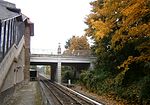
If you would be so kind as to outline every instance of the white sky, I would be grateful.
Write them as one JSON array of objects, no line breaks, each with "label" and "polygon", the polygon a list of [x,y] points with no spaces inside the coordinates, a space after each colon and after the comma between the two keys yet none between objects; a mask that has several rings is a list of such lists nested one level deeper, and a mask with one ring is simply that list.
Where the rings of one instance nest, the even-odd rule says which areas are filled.
[{"label": "white sky", "polygon": [[77,35],[80,36],[84,34],[84,30],[87,26],[84,22],[87,15],[90,13],[91,7],[89,3],[94,0],[5,0],[16,4],[17,8],[20,8],[23,14],[24,14],[30,18],[30,19],[34,24],[34,35],[31,39],[31,52],[34,52],[36,48],[37,49],[49,49],[48,52],[51,53],[57,53],[58,43],[61,43],[62,50],[64,50],[64,46],[67,40],[73,36],[73,35]]}]

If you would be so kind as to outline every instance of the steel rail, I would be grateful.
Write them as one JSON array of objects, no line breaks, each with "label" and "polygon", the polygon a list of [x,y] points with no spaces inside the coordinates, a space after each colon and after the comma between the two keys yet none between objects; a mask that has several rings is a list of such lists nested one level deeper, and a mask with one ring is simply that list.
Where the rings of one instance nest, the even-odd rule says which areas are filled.
[{"label": "steel rail", "polygon": [[50,88],[44,81],[45,80],[41,80],[42,82],[46,87],[52,95],[53,95],[60,105],[64,105],[62,102],[56,95]]},{"label": "steel rail", "polygon": [[57,86],[51,82],[49,81],[47,81],[47,82],[51,88],[55,91],[56,91],[57,95],[58,93],[60,98],[61,99],[63,104],[66,105],[82,105],[82,103],[78,102],[79,101],[75,99],[68,94],[67,95],[67,91],[64,91],[59,88],[57,87],[59,86]]},{"label": "steel rail", "polygon": [[[40,76],[46,81],[44,81],[46,85],[49,89],[51,92],[52,93],[53,93],[56,98],[57,96],[57,101],[58,99],[61,104],[62,105],[105,105],[100,103],[99,103],[83,95],[68,88],[62,85],[48,81],[48,79],[44,79],[46,78],[44,76]],[[69,99],[73,100],[75,102],[70,102],[69,104]],[[53,92],[55,91],[58,93]],[[62,94],[64,95],[61,95]]]},{"label": "steel rail", "polygon": [[[80,105],[96,105],[96,104],[94,104],[93,102],[91,102],[90,101],[79,96],[78,94],[75,94],[67,89],[66,89],[66,87],[63,87],[58,84],[53,84],[55,87],[58,88],[60,91],[62,91],[64,94],[67,94],[69,97],[72,97],[73,99],[76,100],[78,103],[80,103]],[[67,92],[67,93],[66,93]],[[69,93],[69,94],[68,94]]]}]

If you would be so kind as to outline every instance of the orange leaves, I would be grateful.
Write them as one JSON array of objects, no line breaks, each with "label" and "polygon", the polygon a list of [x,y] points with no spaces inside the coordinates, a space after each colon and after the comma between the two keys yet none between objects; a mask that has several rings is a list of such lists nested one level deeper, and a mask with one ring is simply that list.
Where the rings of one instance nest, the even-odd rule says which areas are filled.
[{"label": "orange leaves", "polygon": [[129,69],[129,65],[133,63],[134,62],[140,62],[144,61],[145,62],[150,61],[150,56],[146,55],[144,55],[137,57],[129,56],[127,60],[125,60],[119,67],[118,65],[118,69],[124,68],[122,69],[124,70],[128,70]]},{"label": "orange leaves", "polygon": [[116,84],[120,84],[121,85],[123,80],[126,73],[130,68],[129,69],[129,65],[135,62],[149,62],[150,60],[150,56],[146,55],[144,55],[137,57],[129,56],[127,60],[125,60],[119,67],[118,65],[118,69],[119,69],[123,70],[116,76],[115,81]]},{"label": "orange leaves", "polygon": [[132,56],[129,56],[128,59],[123,62],[124,63],[119,66],[118,65],[118,69],[125,68],[123,69],[127,70],[130,68],[128,66],[136,59]]},{"label": "orange leaves", "polygon": [[109,28],[107,24],[100,20],[99,21],[95,21],[95,23],[93,20],[92,24],[92,28],[96,30],[95,36],[97,40],[101,39],[102,38],[109,32]]},{"label": "orange leaves", "polygon": [[[122,44],[123,45],[127,42],[132,39],[133,40],[137,38],[148,37],[150,37],[150,25],[148,22],[147,24],[146,23],[140,24],[130,28],[123,27],[119,29],[121,30],[116,31],[116,32],[112,38],[111,43],[112,41],[112,46],[114,47],[119,45],[117,44]],[[117,43],[118,42],[120,43]]]},{"label": "orange leaves", "polygon": [[122,12],[124,16],[128,16],[134,13],[137,7],[138,9],[139,5],[140,4],[135,3],[137,4],[132,4],[132,5],[125,8],[125,10],[124,8]]},{"label": "orange leaves", "polygon": [[148,0],[133,0],[131,1],[130,1],[128,6],[122,10],[122,12],[124,16],[128,16],[136,13],[137,12],[141,12],[136,10],[145,9],[146,9],[146,7],[145,2]]},{"label": "orange leaves", "polygon": [[124,15],[122,16],[125,16],[125,20],[123,22],[123,26],[127,26],[126,27],[133,24],[137,21],[147,13],[150,12],[150,11],[147,7],[145,2],[148,0],[133,0],[131,1],[130,1],[129,5],[128,5],[120,12]]},{"label": "orange leaves", "polygon": [[145,24],[139,25],[136,27],[132,27],[129,31],[129,35],[141,37],[141,36],[145,36],[149,35],[150,31],[150,25],[143,23]]},{"label": "orange leaves", "polygon": [[[149,16],[150,12],[149,4],[149,0],[104,0],[102,6],[98,5],[98,0],[96,0],[94,3],[93,8],[95,9],[93,13],[89,15],[89,17],[85,20],[87,20],[87,24],[89,27],[86,33],[91,33],[88,35],[90,35],[94,38],[96,42],[100,43],[100,39],[101,41],[105,36],[110,38],[110,43],[113,51],[118,53],[122,50],[128,51],[129,46],[130,48],[130,44],[135,47],[133,47],[133,52],[136,48],[136,52],[138,49],[138,54],[140,54],[135,56],[138,57],[142,56],[142,54],[147,54],[148,50],[149,49],[148,44],[143,44],[142,46],[142,43],[148,43],[145,39],[150,37],[150,20]],[[125,60],[123,64],[128,65],[125,63],[129,63],[129,61],[132,63],[130,59],[131,58],[130,56],[136,57],[134,56],[136,55],[129,55],[128,59],[126,61]],[[100,47],[99,49],[98,47],[96,51],[99,52]],[[133,59],[138,61],[139,59],[133,58]],[[124,68],[128,68],[126,67],[124,66]],[[140,43],[137,42],[141,41],[140,42]]]},{"label": "orange leaves", "polygon": [[89,44],[87,39],[86,36],[80,36],[82,37],[77,36],[73,36],[70,40],[70,44],[69,49],[70,51],[77,50],[89,50]]}]

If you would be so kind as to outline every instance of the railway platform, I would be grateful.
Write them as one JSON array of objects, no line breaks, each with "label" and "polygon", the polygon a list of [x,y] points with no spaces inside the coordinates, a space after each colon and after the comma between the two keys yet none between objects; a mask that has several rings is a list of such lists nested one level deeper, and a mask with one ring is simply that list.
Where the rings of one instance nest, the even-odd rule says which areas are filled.
[{"label": "railway platform", "polygon": [[40,92],[39,86],[37,85],[39,85],[37,81],[32,81],[30,82],[19,89],[17,89],[13,96],[10,100],[4,103],[4,105],[43,105],[42,98]]}]

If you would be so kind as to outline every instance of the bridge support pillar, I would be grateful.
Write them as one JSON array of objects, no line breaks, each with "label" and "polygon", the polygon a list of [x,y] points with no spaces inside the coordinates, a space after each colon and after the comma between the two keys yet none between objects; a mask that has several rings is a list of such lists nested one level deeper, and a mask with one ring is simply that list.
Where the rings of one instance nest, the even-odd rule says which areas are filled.
[{"label": "bridge support pillar", "polygon": [[61,60],[59,58],[57,65],[57,82],[61,84]]},{"label": "bridge support pillar", "polygon": [[92,70],[94,69],[94,63],[92,62],[91,61],[89,69]]}]

